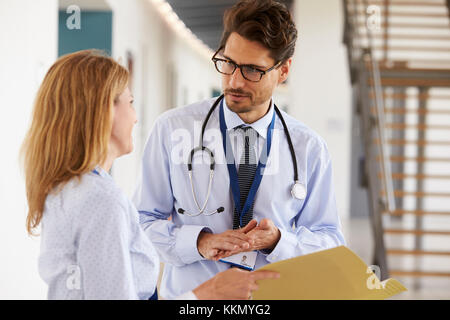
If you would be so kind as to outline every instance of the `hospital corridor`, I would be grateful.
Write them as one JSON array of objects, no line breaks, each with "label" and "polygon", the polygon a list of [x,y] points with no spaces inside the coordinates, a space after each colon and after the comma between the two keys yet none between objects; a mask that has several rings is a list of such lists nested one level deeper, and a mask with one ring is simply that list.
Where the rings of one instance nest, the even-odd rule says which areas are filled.
[{"label": "hospital corridor", "polygon": [[[77,256],[95,269],[95,257],[104,262],[119,256],[124,246],[113,241],[129,237],[131,257],[123,260],[136,272],[145,270],[145,262],[155,268],[151,279],[117,269],[117,274],[140,282],[130,297],[145,299],[201,299],[211,277],[231,269],[254,271],[269,264],[343,245],[358,255],[380,280],[397,279],[406,290],[387,297],[391,300],[450,300],[450,0],[11,0],[0,0],[0,262],[0,300],[42,300],[64,296],[69,299],[88,297],[70,292],[64,280],[55,281],[54,289],[48,290],[57,273],[70,276],[75,269],[61,271],[61,259],[72,261],[61,249],[71,233],[82,235],[74,243],[81,246],[86,238],[97,242]],[[26,178],[37,177],[42,157],[33,136],[50,128],[70,132],[80,116],[87,120],[85,138],[104,124],[86,115],[89,106],[73,102],[69,107],[80,108],[70,120],[55,108],[69,101],[64,92],[87,98],[108,89],[112,78],[102,78],[106,64],[116,71],[110,74],[128,85],[108,100],[116,111],[103,111],[113,133],[109,144],[102,162],[84,172],[90,180],[81,180],[85,188],[102,178],[106,197],[89,198],[90,189],[77,189],[69,198],[66,186],[59,196],[46,184],[45,210],[61,212],[56,221],[43,214],[43,226],[55,228],[47,234],[35,220],[35,236],[29,234],[29,205],[38,186],[26,182]],[[63,222],[69,204],[84,196],[81,207],[107,213],[116,209],[101,205],[110,193],[132,216],[122,221],[134,232],[116,228],[107,216],[96,220],[86,213]],[[76,163],[78,146],[68,153],[59,148],[74,141],[49,134],[42,134],[42,150],[49,150],[43,163],[52,169],[51,156]],[[268,19],[241,22],[258,11],[270,14]],[[64,89],[79,70],[82,77],[77,88]],[[237,251],[244,240],[255,247],[250,252]],[[99,118],[104,109],[95,101],[92,115]],[[268,235],[255,241],[250,235],[263,229]],[[116,154],[110,159],[111,141],[119,141]],[[78,67],[65,69],[71,57],[78,60]],[[265,105],[264,113],[255,118],[257,105]],[[264,297],[256,291],[245,294],[245,298]],[[224,246],[230,236],[237,237],[230,248]],[[92,87],[90,78],[107,79]],[[236,111],[248,101],[254,102],[244,111]],[[41,177],[50,179],[51,174],[43,170]],[[95,232],[83,239],[84,230]],[[187,284],[177,287],[177,280],[182,279]],[[289,48],[283,51],[273,48],[284,45]],[[97,71],[90,72],[94,63],[98,63]],[[134,280],[124,280],[122,288]],[[143,248],[150,242],[155,248]]]}]

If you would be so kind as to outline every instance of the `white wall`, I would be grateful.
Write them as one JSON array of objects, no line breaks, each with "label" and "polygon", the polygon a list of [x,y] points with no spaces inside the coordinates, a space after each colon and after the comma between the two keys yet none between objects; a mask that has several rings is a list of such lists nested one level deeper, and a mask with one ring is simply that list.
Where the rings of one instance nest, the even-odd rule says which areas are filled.
[{"label": "white wall", "polygon": [[297,27],[299,34],[289,83],[291,96],[289,112],[323,137],[327,143],[331,155],[334,172],[334,182],[339,213],[343,219],[349,216],[350,149],[351,143],[351,92],[345,47],[342,43],[342,35],[343,19],[341,7],[341,1],[331,0],[312,1],[308,0],[296,0],[294,12]]},{"label": "white wall", "polygon": [[[131,154],[118,159],[114,164],[113,175],[117,183],[131,196],[136,186],[144,144],[157,116],[171,107],[177,107],[210,97],[212,88],[216,87],[220,88],[220,78],[210,60],[191,47],[187,41],[177,36],[161,17],[158,12],[148,0],[123,1],[119,0],[107,0],[113,11],[113,56],[117,59],[122,58],[125,63],[126,51],[131,51],[135,57],[133,93],[136,101],[135,105],[138,115],[138,124],[134,131],[135,151]],[[176,75],[172,93],[169,83],[169,71]],[[170,100],[169,95],[174,95]]]},{"label": "white wall", "polygon": [[1,149],[0,168],[0,299],[37,299],[46,297],[46,286],[40,279],[37,272],[37,259],[39,251],[39,238],[31,238],[26,235],[25,222],[27,212],[24,182],[23,177],[19,169],[18,156],[19,150],[29,123],[34,97],[40,83],[48,69],[57,57],[57,0],[1,0],[0,5],[0,96],[2,104],[0,111],[0,145]]},{"label": "white wall", "polygon": [[113,42],[112,54],[115,59],[126,65],[127,52],[131,52],[134,59],[134,70],[132,91],[134,96],[136,110],[138,119],[138,123],[134,130],[134,136],[135,150],[132,154],[124,156],[115,162],[113,168],[113,175],[118,184],[130,195],[134,189],[139,167],[139,157],[142,143],[145,141],[146,131],[150,130],[152,122],[157,115],[164,110],[165,78],[161,81],[152,81],[153,77],[146,74],[152,70],[156,77],[164,77],[161,65],[165,63],[161,45],[162,35],[167,31],[158,17],[149,7],[147,1],[132,1],[111,0],[107,1],[113,12]]}]

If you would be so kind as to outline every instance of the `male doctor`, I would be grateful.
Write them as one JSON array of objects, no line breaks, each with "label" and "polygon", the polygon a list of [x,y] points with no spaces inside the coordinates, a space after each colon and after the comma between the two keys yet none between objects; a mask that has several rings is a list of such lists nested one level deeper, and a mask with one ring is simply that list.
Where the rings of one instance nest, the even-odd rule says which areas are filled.
[{"label": "male doctor", "polygon": [[[271,0],[246,1],[242,0],[225,12],[223,34],[220,47],[213,58],[216,69],[221,74],[224,98],[218,102],[216,98],[168,111],[159,117],[147,141],[142,162],[142,174],[134,199],[144,230],[156,247],[165,265],[160,295],[169,299],[191,290],[220,272],[234,266],[253,271],[267,264],[344,244],[335,201],[330,157],[324,140],[303,124],[281,111],[292,145],[291,149],[282,119],[277,114],[272,96],[276,87],[287,79],[297,38],[297,31],[289,12],[282,4]],[[192,162],[192,176],[190,180],[187,164],[191,149],[198,146],[202,123],[206,126],[202,144],[213,152],[215,163],[212,181],[210,173],[208,152],[195,152]],[[292,193],[295,165],[297,169],[298,189]],[[206,123],[205,118],[216,101],[217,105]],[[225,150],[229,144],[232,150]],[[206,207],[201,210],[206,200]]]}]

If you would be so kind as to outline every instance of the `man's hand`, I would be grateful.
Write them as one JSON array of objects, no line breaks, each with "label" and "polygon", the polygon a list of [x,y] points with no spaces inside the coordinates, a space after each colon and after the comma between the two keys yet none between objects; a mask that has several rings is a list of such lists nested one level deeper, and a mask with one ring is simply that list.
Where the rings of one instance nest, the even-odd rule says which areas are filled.
[{"label": "man's hand", "polygon": [[256,250],[273,250],[278,243],[281,236],[280,232],[271,219],[265,218],[260,221],[259,226],[256,220],[252,220],[243,228],[235,230],[228,230],[220,234],[214,234],[202,232],[200,234],[197,241],[198,252],[206,259],[217,261],[220,259],[231,256],[238,253]]},{"label": "man's hand", "polygon": [[249,236],[252,243],[250,250],[260,250],[264,249],[273,250],[277,244],[281,236],[281,232],[279,230],[275,225],[271,219],[265,218],[260,221],[259,225],[251,229],[247,234]]},{"label": "man's hand", "polygon": [[199,300],[242,300],[251,298],[251,293],[258,289],[257,280],[273,278],[279,278],[279,273],[271,271],[261,271],[249,272],[235,268],[231,268],[216,275],[216,276],[197,287],[193,292]]},{"label": "man's hand", "polygon": [[197,247],[199,252],[204,258],[217,261],[222,258],[230,256],[239,252],[247,251],[251,250],[252,242],[251,238],[246,234],[252,229],[256,227],[257,221],[253,220],[243,228],[235,230],[228,230],[219,234],[214,234],[205,232],[201,232],[197,240]]}]

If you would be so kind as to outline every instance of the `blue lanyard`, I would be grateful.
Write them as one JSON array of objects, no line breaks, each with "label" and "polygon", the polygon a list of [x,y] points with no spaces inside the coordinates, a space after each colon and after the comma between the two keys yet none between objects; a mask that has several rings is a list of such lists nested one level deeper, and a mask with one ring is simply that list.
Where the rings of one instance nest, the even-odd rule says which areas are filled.
[{"label": "blue lanyard", "polygon": [[223,146],[226,158],[232,193],[236,210],[240,218],[240,226],[243,227],[242,218],[249,209],[254,201],[257,191],[261,182],[268,157],[269,157],[275,120],[275,112],[273,113],[273,117],[267,131],[267,143],[264,147],[261,153],[254,179],[243,207],[241,209],[240,198],[240,191],[238,181],[238,176],[235,163],[234,158],[230,159],[230,154],[232,157],[232,148],[225,121],[223,106],[223,100],[221,100],[219,115],[220,129],[222,134]]}]

